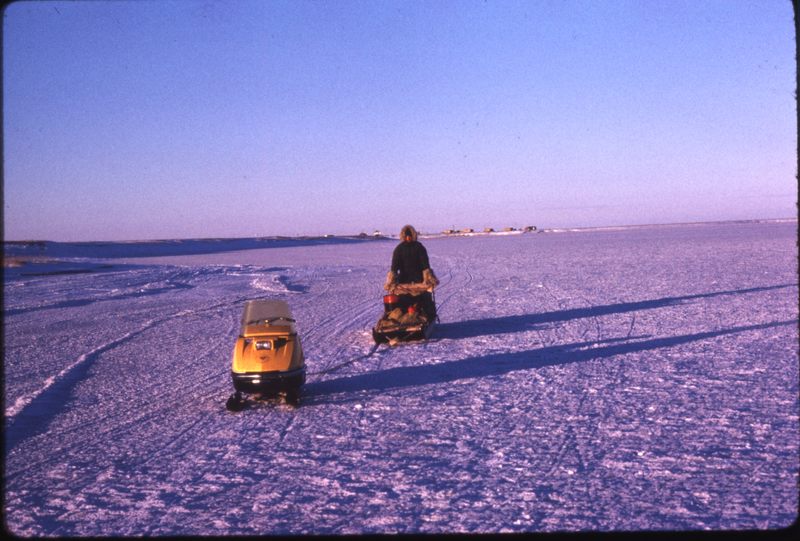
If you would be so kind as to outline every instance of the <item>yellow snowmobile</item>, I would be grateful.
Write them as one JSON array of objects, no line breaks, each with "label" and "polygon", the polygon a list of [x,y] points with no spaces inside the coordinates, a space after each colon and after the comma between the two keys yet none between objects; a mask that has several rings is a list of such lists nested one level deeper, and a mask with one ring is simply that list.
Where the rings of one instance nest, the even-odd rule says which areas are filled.
[{"label": "yellow snowmobile", "polygon": [[240,411],[245,405],[242,394],[258,394],[263,398],[283,396],[286,402],[292,405],[299,404],[300,388],[305,382],[306,374],[304,355],[293,317],[287,303],[279,300],[252,300],[245,303],[240,332],[233,351],[231,374],[235,393],[231,395],[226,404],[227,410]]}]

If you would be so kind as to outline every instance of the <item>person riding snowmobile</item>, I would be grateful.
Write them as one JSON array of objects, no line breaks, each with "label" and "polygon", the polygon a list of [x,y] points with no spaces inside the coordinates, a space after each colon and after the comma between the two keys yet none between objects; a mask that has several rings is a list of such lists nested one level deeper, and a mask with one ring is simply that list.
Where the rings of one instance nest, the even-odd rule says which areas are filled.
[{"label": "person riding snowmobile", "polygon": [[[393,251],[391,266],[391,270],[388,275],[385,289],[390,290],[396,284],[424,283],[432,289],[440,283],[430,267],[427,251],[423,244],[418,241],[418,233],[412,225],[404,225],[400,235],[401,241]],[[436,307],[430,290],[419,295],[423,310],[430,321],[436,318]]]}]

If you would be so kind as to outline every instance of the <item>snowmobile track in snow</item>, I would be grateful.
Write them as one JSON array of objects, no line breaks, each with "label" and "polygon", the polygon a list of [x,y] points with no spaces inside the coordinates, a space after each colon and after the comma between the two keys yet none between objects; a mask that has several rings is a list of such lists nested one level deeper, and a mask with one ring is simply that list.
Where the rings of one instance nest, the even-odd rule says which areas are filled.
[{"label": "snowmobile track in snow", "polygon": [[[14,412],[6,456],[6,522],[20,536],[184,536],[592,531],[770,529],[785,527],[797,517],[797,319],[796,224],[676,227],[613,233],[570,233],[509,238],[437,239],[430,250],[442,283],[437,290],[443,323],[431,340],[397,348],[375,348],[368,331],[379,315],[388,246],[368,243],[343,249],[307,248],[228,256],[228,261],[249,257],[253,266],[208,265],[196,257],[190,267],[138,266],[129,273],[45,277],[6,286],[10,309],[122,294],[164,288],[160,294],[123,297],[114,302],[19,312],[7,317],[7,412]],[[231,391],[230,356],[244,300],[276,297],[292,301],[311,379],[298,409],[259,400],[241,414],[229,415],[223,403]],[[166,277],[193,288],[165,288]],[[26,428],[39,410],[45,423]],[[27,407],[15,399],[37,395]]]}]

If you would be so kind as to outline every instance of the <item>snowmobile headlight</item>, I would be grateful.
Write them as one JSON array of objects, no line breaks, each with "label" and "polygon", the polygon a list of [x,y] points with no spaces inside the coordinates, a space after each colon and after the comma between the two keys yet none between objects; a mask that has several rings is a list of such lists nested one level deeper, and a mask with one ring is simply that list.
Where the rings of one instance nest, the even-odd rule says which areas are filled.
[{"label": "snowmobile headlight", "polygon": [[255,345],[255,349],[258,350],[271,350],[272,348],[272,342],[267,340],[268,341],[256,341]]}]

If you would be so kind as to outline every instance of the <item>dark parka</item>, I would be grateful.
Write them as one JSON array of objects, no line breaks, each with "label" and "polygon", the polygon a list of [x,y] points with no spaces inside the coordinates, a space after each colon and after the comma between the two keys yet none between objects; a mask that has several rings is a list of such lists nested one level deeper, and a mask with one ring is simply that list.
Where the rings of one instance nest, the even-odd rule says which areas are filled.
[{"label": "dark parka", "polygon": [[[401,229],[401,242],[397,246],[393,252],[391,269],[396,278],[397,283],[406,283],[423,282],[423,271],[430,268],[428,256],[426,249],[421,243],[417,241],[417,233],[413,226],[407,225]],[[405,238],[410,231],[411,241],[406,241]]]}]

